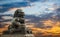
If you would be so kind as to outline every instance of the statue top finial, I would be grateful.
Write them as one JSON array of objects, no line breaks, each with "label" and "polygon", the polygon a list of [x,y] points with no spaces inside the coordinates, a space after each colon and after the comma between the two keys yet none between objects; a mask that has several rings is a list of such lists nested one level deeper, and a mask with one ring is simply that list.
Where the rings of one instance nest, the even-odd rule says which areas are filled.
[{"label": "statue top finial", "polygon": [[19,12],[22,12],[22,9],[18,9],[15,11]]},{"label": "statue top finial", "polygon": [[24,13],[22,10],[23,9],[17,9],[14,14],[14,17],[24,17],[25,14]]}]

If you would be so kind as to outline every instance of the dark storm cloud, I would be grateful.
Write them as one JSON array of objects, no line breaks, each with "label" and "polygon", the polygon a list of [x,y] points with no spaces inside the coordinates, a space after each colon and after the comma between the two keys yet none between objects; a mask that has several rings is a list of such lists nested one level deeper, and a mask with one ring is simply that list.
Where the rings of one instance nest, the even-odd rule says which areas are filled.
[{"label": "dark storm cloud", "polygon": [[10,8],[14,8],[21,7],[31,6],[30,3],[39,1],[42,2],[46,0],[0,0],[0,6],[2,6],[2,8],[0,8],[0,13],[4,12],[10,9]]},{"label": "dark storm cloud", "polygon": [[43,0],[29,0],[27,1],[34,2],[41,1]]},{"label": "dark storm cloud", "polygon": [[55,10],[58,12],[60,12],[60,8],[59,8]]},{"label": "dark storm cloud", "polygon": [[10,8],[14,8],[23,7],[29,6],[28,2],[17,2],[17,3],[5,4],[0,5],[1,6],[4,8],[0,8],[0,13],[3,12],[4,12],[10,9]]},{"label": "dark storm cloud", "polygon": [[55,11],[57,15],[56,16],[58,21],[60,21],[60,8],[56,9]]}]

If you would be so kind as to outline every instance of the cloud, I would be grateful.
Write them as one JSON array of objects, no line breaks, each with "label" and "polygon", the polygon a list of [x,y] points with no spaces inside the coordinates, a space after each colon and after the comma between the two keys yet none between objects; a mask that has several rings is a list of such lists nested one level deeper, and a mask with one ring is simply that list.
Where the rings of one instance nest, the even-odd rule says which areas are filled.
[{"label": "cloud", "polygon": [[0,6],[4,8],[0,8],[0,13],[7,11],[11,8],[13,8],[24,7],[29,6],[28,2],[17,2],[17,3],[5,4],[0,5]]},{"label": "cloud", "polygon": [[[49,14],[49,17],[50,17],[50,14],[49,13],[53,13],[55,9],[56,10],[57,8],[59,8],[59,5],[57,4],[57,2],[55,2],[55,1],[51,2],[52,0],[51,1],[48,1],[48,0],[36,0],[34,1],[34,0],[32,1],[32,0],[28,0],[28,1],[26,0],[25,2],[16,2],[16,3],[13,3],[11,4],[10,2],[9,4],[3,4],[1,6],[4,7],[2,9],[0,8],[0,12],[4,12],[3,14],[14,14],[15,10],[19,8],[21,8],[23,10],[23,12],[25,12],[26,15],[34,15],[38,17],[48,18],[48,16],[47,15]],[[46,15],[45,17],[42,16]],[[44,1],[43,3],[42,1]],[[18,0],[17,1],[18,1]],[[26,1],[27,1],[27,2]],[[29,2],[29,3],[28,2]]]},{"label": "cloud", "polygon": [[3,16],[2,19],[7,20],[12,19],[12,17],[10,16]]},{"label": "cloud", "polygon": [[[43,3],[39,2],[35,2],[30,4],[33,5],[31,7],[27,7],[22,10],[28,14],[37,15],[38,15],[46,13],[48,13],[52,12],[54,8],[52,7],[54,6],[50,5],[54,3],[47,2]],[[46,9],[49,9],[47,12]],[[40,4],[39,5],[39,3],[40,3]]]},{"label": "cloud", "polygon": [[[52,1],[52,0],[16,0],[15,2],[14,0],[11,0],[12,1],[6,0],[5,1],[3,0],[1,1],[2,4],[0,4],[0,6],[3,6],[4,8],[3,9],[0,9],[1,10],[0,12],[4,12],[10,9],[10,8],[17,8],[17,7],[19,8],[19,7],[27,7],[27,8],[24,9],[25,12],[28,14],[27,12],[29,12],[30,15],[31,13],[34,14],[35,13],[36,14],[37,13],[37,15],[36,16],[43,13],[49,12],[49,13],[53,11],[52,9],[53,7],[52,7],[54,4],[59,4],[59,3],[57,3],[58,2],[58,0],[55,0],[55,1],[54,0]],[[32,6],[30,8],[26,6]],[[38,13],[38,12],[40,12]],[[5,3],[4,2],[5,2]],[[9,3],[10,2],[10,3]],[[4,4],[3,3],[4,3]],[[47,10],[48,10],[48,11]],[[41,12],[41,13],[40,13]]]},{"label": "cloud", "polygon": [[[18,8],[22,8],[26,15],[27,14],[27,15],[35,15],[35,16],[38,16],[43,14],[52,13],[56,8],[60,6],[57,6],[57,4],[55,4],[55,2],[49,2],[46,0],[46,2],[40,2],[41,1],[33,2],[33,3],[31,2],[30,4],[31,6],[28,6],[28,4],[26,3],[27,4],[26,6],[24,5],[24,6],[23,5],[20,7],[19,4],[15,7],[15,5],[13,4],[12,7],[15,7],[15,8],[18,7]],[[10,11],[10,10],[8,12],[6,11],[8,13],[12,13],[14,11],[14,9]],[[54,6],[56,6],[54,7]],[[29,1],[30,1],[30,0]],[[24,7],[25,6],[25,7]]]},{"label": "cloud", "polygon": [[46,0],[0,0],[0,4],[8,4],[12,3],[23,2],[38,2],[36,1],[44,2]]},{"label": "cloud", "polygon": [[0,6],[0,10],[1,9],[4,7]]},{"label": "cloud", "polygon": [[0,4],[8,4],[18,2],[24,2],[24,0],[0,0]]}]

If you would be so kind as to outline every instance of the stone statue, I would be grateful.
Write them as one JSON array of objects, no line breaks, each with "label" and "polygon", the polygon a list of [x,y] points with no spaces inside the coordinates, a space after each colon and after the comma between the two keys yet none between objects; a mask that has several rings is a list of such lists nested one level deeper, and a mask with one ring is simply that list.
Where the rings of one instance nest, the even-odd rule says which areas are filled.
[{"label": "stone statue", "polygon": [[8,29],[9,29],[10,33],[17,32],[19,32],[22,33],[20,32],[25,33],[24,30],[25,32],[25,27],[24,23],[25,25],[24,16],[24,11],[23,13],[21,9],[17,9],[14,14],[14,18],[12,22],[12,26],[11,24]]},{"label": "stone statue", "polygon": [[[29,35],[33,33],[32,32],[29,28],[26,27],[25,23],[24,14],[25,16],[24,11],[23,13],[21,9],[17,9],[14,14],[12,22],[12,24],[8,26],[8,30],[3,32],[3,34],[14,34],[18,35],[16,34],[20,34],[19,37],[22,37],[20,36],[25,37],[23,36],[28,37],[34,37],[31,35]],[[30,36],[26,35],[26,34],[30,34],[28,35]],[[10,37],[8,35],[6,36]],[[17,37],[18,36],[16,36],[16,37]],[[15,37],[15,35],[14,36]]]}]

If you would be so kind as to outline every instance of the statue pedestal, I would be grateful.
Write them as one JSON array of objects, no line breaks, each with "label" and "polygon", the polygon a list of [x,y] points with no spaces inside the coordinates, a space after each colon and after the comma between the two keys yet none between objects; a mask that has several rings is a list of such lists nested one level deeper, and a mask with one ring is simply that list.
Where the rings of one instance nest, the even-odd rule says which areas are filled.
[{"label": "statue pedestal", "polygon": [[30,34],[7,34],[9,35],[4,35],[0,36],[1,37],[34,37],[34,35]]},{"label": "statue pedestal", "polygon": [[[2,34],[1,37],[34,37],[34,35],[33,35],[31,30],[27,28],[24,24],[20,24],[22,25],[18,25],[20,26],[17,28],[11,28],[6,31],[3,32],[3,36]],[[12,25],[8,26],[10,27],[11,26],[12,27]]]}]

